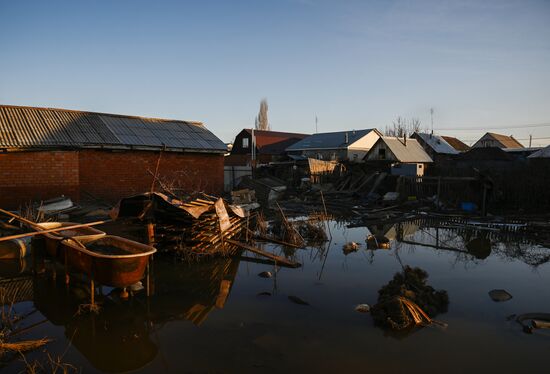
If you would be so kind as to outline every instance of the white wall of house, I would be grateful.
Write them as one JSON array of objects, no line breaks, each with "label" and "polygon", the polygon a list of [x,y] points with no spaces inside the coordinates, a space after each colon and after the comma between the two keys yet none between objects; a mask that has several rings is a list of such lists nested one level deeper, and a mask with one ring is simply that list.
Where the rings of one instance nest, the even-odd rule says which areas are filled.
[{"label": "white wall of house", "polygon": [[398,161],[395,156],[391,151],[389,147],[382,141],[376,143],[371,150],[367,158],[368,161],[387,160],[394,161]]},{"label": "white wall of house", "polygon": [[375,131],[371,131],[360,139],[353,143],[348,146],[347,151],[347,156],[349,161],[356,162],[363,162],[363,159],[368,152],[373,146],[380,137]]}]

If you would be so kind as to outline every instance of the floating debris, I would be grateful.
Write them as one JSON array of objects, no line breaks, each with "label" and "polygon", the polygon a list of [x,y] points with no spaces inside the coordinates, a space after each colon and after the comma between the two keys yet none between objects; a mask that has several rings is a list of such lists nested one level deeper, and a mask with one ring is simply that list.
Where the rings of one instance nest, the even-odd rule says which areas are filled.
[{"label": "floating debris", "polygon": [[370,249],[389,249],[391,244],[390,243],[390,239],[387,238],[383,236],[373,235],[368,235],[366,242],[367,244],[367,248]]},{"label": "floating debris", "polygon": [[294,296],[288,296],[288,299],[294,303],[299,305],[303,305],[308,306],[311,305],[307,302],[298,297]]},{"label": "floating debris", "polygon": [[413,268],[406,266],[402,272],[395,274],[393,279],[379,290],[378,303],[372,307],[371,313],[375,322],[382,326],[396,331],[408,329],[418,325],[424,325],[433,323],[432,318],[438,314],[446,311],[449,301],[447,292],[443,290],[437,291],[426,283],[428,276],[427,272],[419,268]]},{"label": "floating debris", "polygon": [[258,276],[264,278],[272,278],[273,276],[273,274],[269,271],[266,271],[259,273]]},{"label": "floating debris", "polygon": [[[543,328],[545,329],[550,328],[550,313],[528,313],[524,314],[516,316],[516,321],[523,327],[523,331],[528,334],[532,334],[533,330],[539,328]],[[529,325],[524,322],[531,321],[531,324]]]},{"label": "floating debris", "polygon": [[504,302],[509,300],[512,299],[512,295],[505,290],[501,289],[496,289],[489,291],[489,295],[494,302]]},{"label": "floating debris", "polygon": [[355,307],[355,311],[362,313],[369,313],[371,308],[370,307],[368,304],[359,304]]},{"label": "floating debris", "polygon": [[271,296],[273,295],[269,292],[261,292],[256,295],[258,296]]},{"label": "floating debris", "polygon": [[351,242],[345,244],[342,249],[343,252],[346,256],[351,253],[355,252],[360,248],[360,244],[355,242]]}]

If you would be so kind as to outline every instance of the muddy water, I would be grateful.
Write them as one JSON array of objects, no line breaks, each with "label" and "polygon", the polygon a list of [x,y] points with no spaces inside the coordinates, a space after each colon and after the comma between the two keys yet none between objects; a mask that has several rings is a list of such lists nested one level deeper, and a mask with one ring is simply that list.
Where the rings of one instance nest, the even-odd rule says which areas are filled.
[{"label": "muddy water", "polygon": [[[160,258],[155,259],[151,281],[151,296],[148,300],[142,292],[128,301],[119,300],[117,290],[103,289],[102,308],[98,315],[78,314],[78,305],[88,302],[88,287],[75,281],[68,289],[62,283],[62,276],[53,279],[52,264],[45,262],[46,272],[32,278],[18,263],[1,263],[2,285],[21,288],[15,309],[21,314],[37,310],[22,322],[22,327],[44,321],[40,325],[20,335],[20,339],[49,337],[55,340],[47,346],[53,355],[65,354],[63,360],[86,372],[237,372],[434,372],[548,372],[547,356],[550,345],[550,334],[540,330],[530,335],[523,332],[520,325],[506,319],[508,315],[533,312],[550,312],[550,266],[547,262],[550,250],[513,236],[504,238],[494,231],[466,232],[450,229],[425,227],[420,223],[352,228],[331,222],[332,241],[322,248],[285,251],[287,255],[304,264],[300,269],[274,269],[271,265],[253,262],[249,259],[233,260],[223,259],[191,266]],[[390,334],[373,325],[370,315],[356,312],[353,307],[361,303],[375,304],[378,290],[406,265],[417,266],[428,272],[430,286],[448,291],[450,302],[447,313],[438,315],[437,319],[448,324],[448,329],[422,328],[403,335]],[[371,233],[391,240],[389,249],[369,250],[365,238]],[[488,294],[491,289],[506,289],[513,297],[510,301],[493,302]],[[342,247],[349,242],[360,243],[358,250],[345,255]],[[21,363],[16,360],[3,368],[5,372],[21,370]],[[27,360],[41,359],[45,354],[39,351],[28,355]],[[284,253],[278,246],[266,245],[267,250]],[[271,278],[257,276],[265,270],[274,274]]]}]

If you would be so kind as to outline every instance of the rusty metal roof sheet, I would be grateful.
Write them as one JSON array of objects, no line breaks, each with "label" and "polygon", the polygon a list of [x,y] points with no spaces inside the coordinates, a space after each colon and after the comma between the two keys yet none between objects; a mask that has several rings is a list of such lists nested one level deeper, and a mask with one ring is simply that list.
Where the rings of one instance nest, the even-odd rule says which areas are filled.
[{"label": "rusty metal roof sheet", "polygon": [[168,150],[186,150],[191,151],[221,153],[226,151],[226,145],[199,122],[160,119],[58,109],[0,105],[0,148],[15,149],[68,147],[79,148],[93,147],[112,148],[160,149],[165,146]]}]

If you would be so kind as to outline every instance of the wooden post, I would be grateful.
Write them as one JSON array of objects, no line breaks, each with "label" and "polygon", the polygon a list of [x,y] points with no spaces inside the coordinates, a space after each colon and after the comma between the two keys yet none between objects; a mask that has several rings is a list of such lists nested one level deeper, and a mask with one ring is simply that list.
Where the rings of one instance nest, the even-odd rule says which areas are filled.
[{"label": "wooden post", "polygon": [[441,176],[438,177],[437,188],[437,209],[439,212],[441,205]]},{"label": "wooden post", "polygon": [[93,307],[95,304],[95,285],[93,275],[92,273],[90,280],[90,284],[91,300],[91,306]]},{"label": "wooden post", "polygon": [[148,244],[150,245],[154,245],[155,243],[155,227],[154,223],[151,222],[153,221],[149,221],[147,225]]},{"label": "wooden post", "polygon": [[486,209],[487,191],[487,187],[485,183],[483,185],[483,192],[482,209],[482,215],[485,216],[486,216]]},{"label": "wooden post", "polygon": [[150,260],[149,258],[147,263],[146,270],[146,296],[149,297],[150,295]]},{"label": "wooden post", "polygon": [[68,257],[67,253],[64,253],[64,263],[65,279],[65,283],[67,286],[70,282],[69,269],[68,261]]}]

